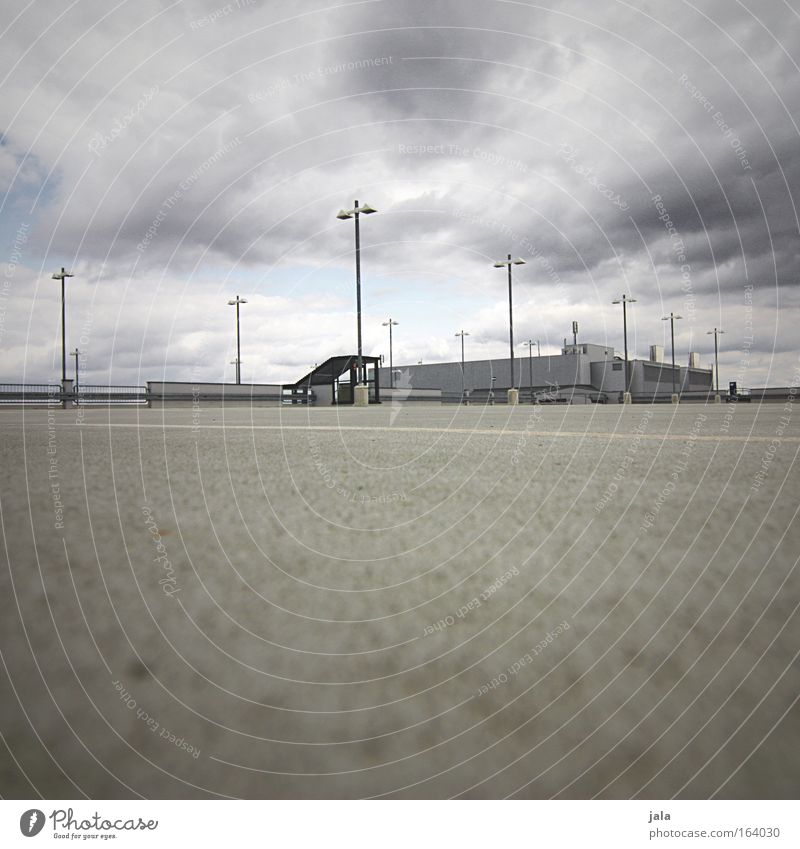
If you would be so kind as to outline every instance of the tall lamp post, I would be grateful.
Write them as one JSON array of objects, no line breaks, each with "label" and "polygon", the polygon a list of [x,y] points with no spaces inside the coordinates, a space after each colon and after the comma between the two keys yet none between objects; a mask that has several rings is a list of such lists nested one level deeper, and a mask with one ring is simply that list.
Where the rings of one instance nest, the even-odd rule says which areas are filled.
[{"label": "tall lamp post", "polygon": [[529,349],[529,378],[531,399],[531,403],[533,403],[533,384],[532,361],[532,348],[534,343],[538,345],[538,340],[536,343],[531,339],[530,339],[520,344],[524,345],[528,345]]},{"label": "tall lamp post", "polygon": [[236,308],[236,328],[237,346],[236,369],[236,384],[239,385],[241,381],[241,361],[240,338],[240,304],[247,304],[247,300],[242,298],[237,294],[236,299],[228,300],[228,305],[235,306]]},{"label": "tall lamp post", "polygon": [[355,219],[355,238],[356,272],[357,320],[357,340],[358,346],[357,361],[358,383],[366,383],[366,377],[364,373],[362,351],[361,306],[361,280],[360,257],[360,228],[359,223],[361,214],[371,214],[377,211],[366,203],[361,207],[356,199],[352,210],[340,210],[336,217],[342,220]]},{"label": "tall lamp post", "polygon": [[462,381],[461,398],[463,404],[465,393],[465,369],[464,346],[464,337],[471,335],[462,329],[462,330],[454,335],[457,337],[461,337],[461,371]]},{"label": "tall lamp post", "polygon": [[65,330],[65,279],[73,277],[74,275],[65,271],[62,266],[61,271],[52,274],[52,279],[57,279],[61,281],[61,320],[62,332],[61,336],[62,360],[62,390],[66,381],[66,353]]},{"label": "tall lamp post", "polygon": [[513,310],[512,287],[512,265],[518,265],[525,264],[525,260],[519,258],[512,260],[511,254],[508,254],[506,260],[494,262],[494,267],[497,268],[507,267],[508,273],[509,316],[509,339],[511,376],[510,391],[515,390],[514,379],[514,349],[513,326]]},{"label": "tall lamp post", "polygon": [[708,331],[706,335],[714,335],[715,368],[715,403],[720,403],[721,399],[719,393],[719,380],[718,357],[718,336],[724,334],[724,331],[720,330],[715,327],[713,331]]},{"label": "tall lamp post", "polygon": [[678,395],[676,394],[675,375],[675,355],[674,332],[674,321],[677,320],[682,319],[682,316],[671,313],[667,317],[662,317],[662,321],[670,321],[672,357],[672,403],[678,403]]},{"label": "tall lamp post", "polygon": [[383,327],[389,326],[390,372],[390,388],[394,388],[393,354],[392,328],[400,323],[390,318],[387,322],[382,322]]},{"label": "tall lamp post", "polygon": [[621,298],[611,302],[614,304],[623,304],[623,310],[624,344],[625,372],[625,389],[623,397],[623,403],[631,403],[629,363],[628,358],[627,331],[627,305],[631,303],[635,303],[636,299],[629,298],[625,293]]}]

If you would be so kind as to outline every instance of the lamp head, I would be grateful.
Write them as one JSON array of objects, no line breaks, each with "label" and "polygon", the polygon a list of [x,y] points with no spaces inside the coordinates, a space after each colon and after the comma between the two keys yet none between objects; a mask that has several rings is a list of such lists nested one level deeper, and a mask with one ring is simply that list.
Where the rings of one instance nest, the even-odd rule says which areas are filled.
[{"label": "lamp head", "polygon": [[352,214],[342,209],[341,209],[337,215],[337,219],[346,220],[351,218]]},{"label": "lamp head", "polygon": [[517,265],[526,264],[526,261],[523,259],[518,257],[517,259],[513,261],[513,264]]},{"label": "lamp head", "polygon": [[364,204],[364,205],[358,208],[358,212],[365,215],[370,214],[377,212],[377,210],[372,207],[368,204]]},{"label": "lamp head", "polygon": [[65,272],[57,272],[52,274],[52,279],[62,280],[65,278],[70,278],[75,276],[71,273]]}]

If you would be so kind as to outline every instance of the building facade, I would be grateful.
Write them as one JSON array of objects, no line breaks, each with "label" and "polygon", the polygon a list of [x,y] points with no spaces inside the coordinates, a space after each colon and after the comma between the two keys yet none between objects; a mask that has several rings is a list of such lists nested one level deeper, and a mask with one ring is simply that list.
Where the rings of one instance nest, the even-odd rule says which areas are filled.
[{"label": "building facade", "polygon": [[[520,400],[530,400],[531,395],[543,402],[568,403],[619,403],[625,387],[625,362],[611,347],[588,343],[563,346],[560,355],[525,356],[515,357],[513,386],[520,390]],[[462,390],[462,370],[460,362],[398,366],[394,367],[394,387],[418,390],[441,390],[443,397],[460,397]],[[463,373],[463,390],[470,398],[483,399],[494,397],[499,401],[504,400],[507,391],[512,385],[509,359],[465,361]],[[672,365],[660,361],[662,349],[653,345],[650,360],[629,360],[631,392],[635,399],[670,400],[673,384]],[[707,396],[713,389],[711,368],[692,367],[688,364],[675,366],[675,385],[677,393],[698,397]],[[380,386],[390,386],[389,368],[380,368]],[[690,355],[689,362],[697,362],[696,356]]]}]

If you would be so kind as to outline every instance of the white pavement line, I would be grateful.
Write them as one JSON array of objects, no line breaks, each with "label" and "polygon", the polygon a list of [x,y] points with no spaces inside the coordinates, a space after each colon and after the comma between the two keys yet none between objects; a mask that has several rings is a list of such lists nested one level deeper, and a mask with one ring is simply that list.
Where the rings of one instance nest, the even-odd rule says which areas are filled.
[{"label": "white pavement line", "polygon": [[[163,430],[172,429],[205,430],[328,431],[332,432],[351,431],[398,433],[421,433],[506,436],[603,438],[608,439],[628,439],[637,438],[652,441],[684,441],[689,438],[697,442],[748,442],[769,443],[775,441],[792,444],[800,444],[800,437],[747,435],[737,436],[726,435],[708,436],[686,434],[645,434],[622,432],[515,430],[499,428],[485,429],[478,428],[367,426],[329,425],[239,425],[223,424],[207,425],[183,424],[101,423],[64,423],[59,425],[68,428],[104,428],[154,429]],[[46,423],[33,425],[47,427]]]}]

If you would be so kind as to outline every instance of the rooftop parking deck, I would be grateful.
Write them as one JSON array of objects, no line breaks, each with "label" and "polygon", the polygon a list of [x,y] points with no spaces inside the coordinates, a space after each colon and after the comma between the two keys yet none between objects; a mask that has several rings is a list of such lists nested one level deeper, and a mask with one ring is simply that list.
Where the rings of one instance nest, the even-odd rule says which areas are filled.
[{"label": "rooftop parking deck", "polygon": [[354,408],[0,409],[4,475],[0,478],[2,637],[1,772],[5,797],[138,797],[632,797],[795,797],[800,777],[798,528],[800,419],[790,403],[763,405],[475,407],[425,405]]}]

